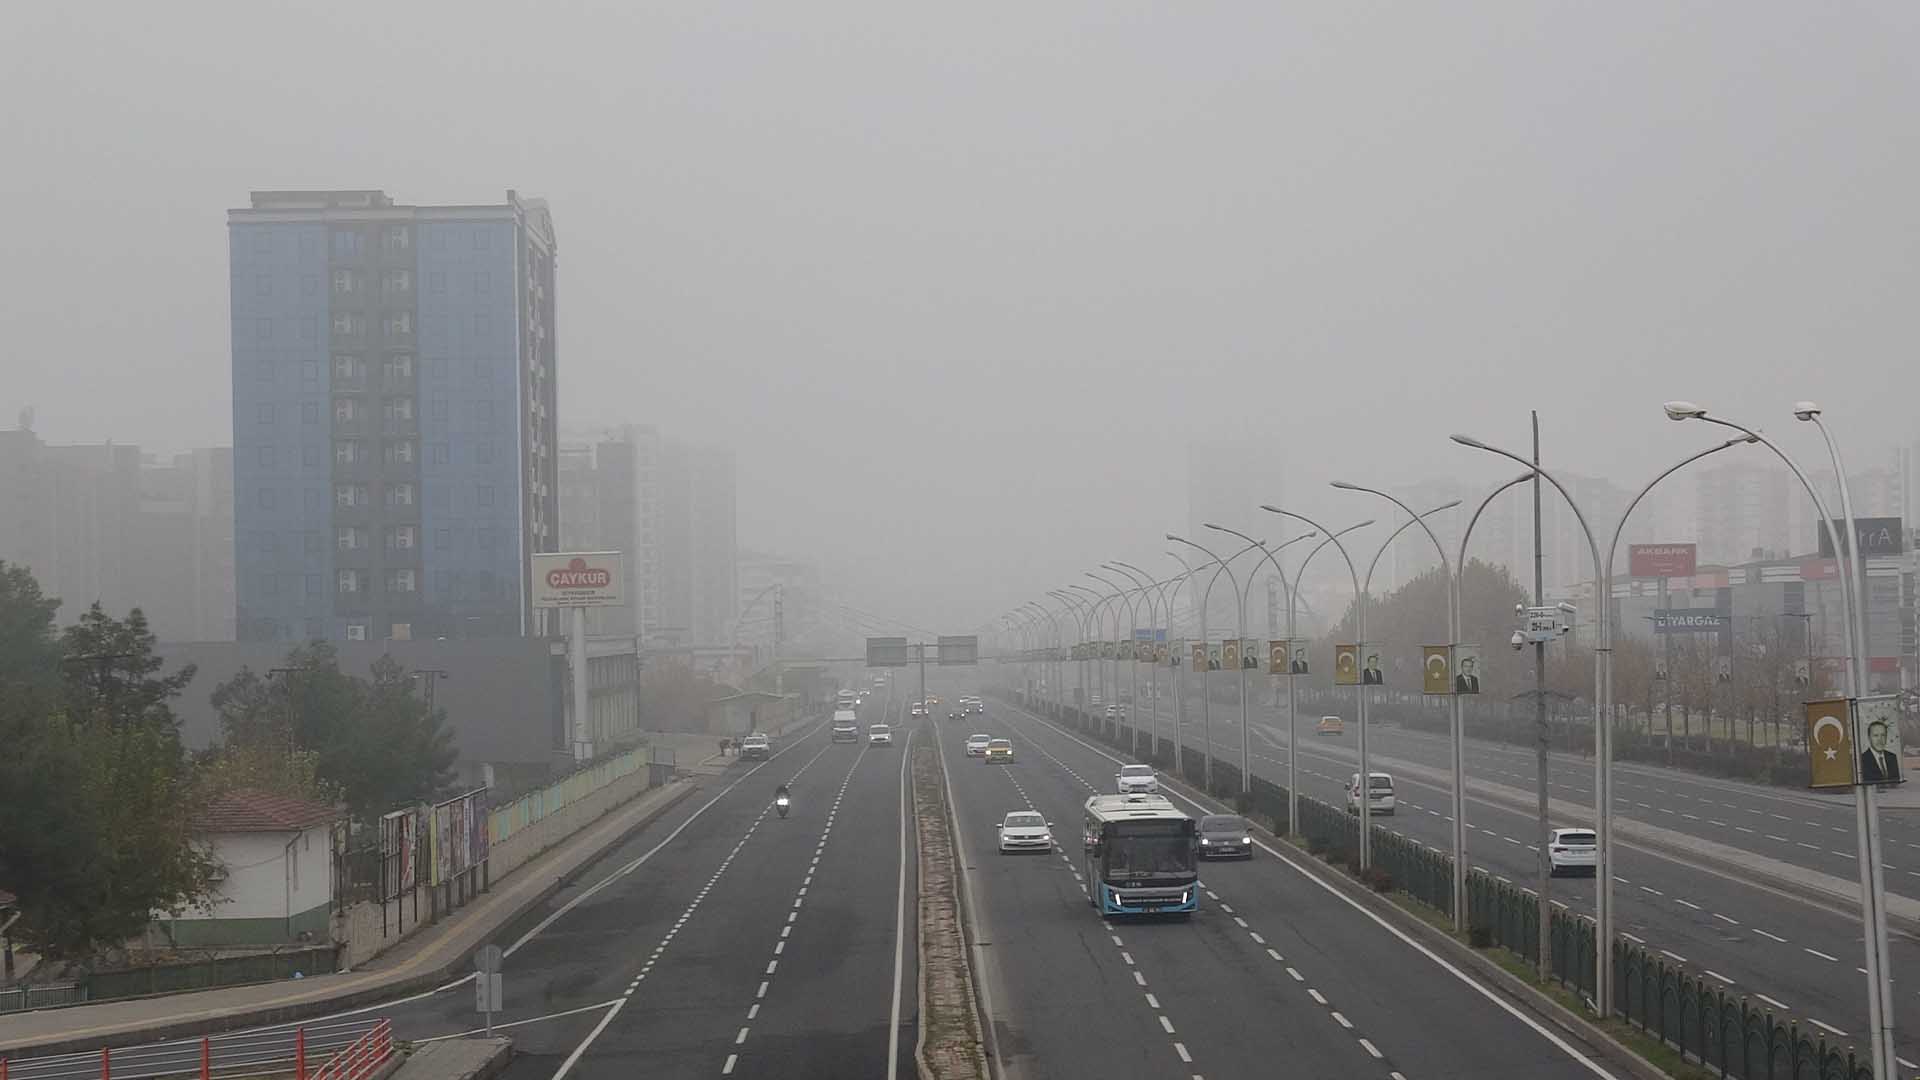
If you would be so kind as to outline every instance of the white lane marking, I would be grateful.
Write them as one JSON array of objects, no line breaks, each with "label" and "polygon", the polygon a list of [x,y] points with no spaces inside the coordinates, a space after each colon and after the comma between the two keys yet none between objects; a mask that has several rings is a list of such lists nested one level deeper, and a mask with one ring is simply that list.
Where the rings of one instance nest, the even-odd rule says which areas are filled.
[{"label": "white lane marking", "polygon": [[[611,1007],[620,999],[610,999],[603,1002],[535,1017],[505,1023],[497,1022],[492,1025],[495,1030],[511,1028],[565,1017]],[[426,1043],[461,1038],[465,1038],[484,1033],[487,1029],[483,1027],[455,1033],[412,1039],[416,1043]]]},{"label": "white lane marking", "polygon": [[1680,963],[1688,963],[1687,958],[1671,951],[1661,948],[1660,952],[1664,955]]},{"label": "white lane marking", "polygon": [[1838,1037],[1848,1037],[1847,1032],[1832,1026],[1816,1019],[1808,1018],[1810,1023]]},{"label": "white lane marking", "polygon": [[914,731],[910,729],[901,754],[900,791],[900,839],[892,997],[890,1009],[887,1080],[897,1080],[898,1072],[900,1023],[903,987],[904,923],[907,900],[907,863],[909,843],[908,825],[911,816],[908,763]]},{"label": "white lane marking", "polygon": [[619,1013],[628,999],[623,997],[614,1004],[582,1041],[574,1049],[562,1063],[553,1076],[552,1080],[562,1080],[574,1067],[592,1043],[610,1024]]},{"label": "white lane marking", "polygon": [[1807,953],[1826,960],[1830,962],[1838,962],[1838,958],[1808,947],[1803,947],[1803,951]]},{"label": "white lane marking", "polygon": [[1150,1008],[1157,1010],[1161,1007],[1155,995],[1149,992],[1144,995]]},{"label": "white lane marking", "polygon": [[1754,928],[1756,933],[1780,943],[1786,943],[1787,939],[1758,928]]},{"label": "white lane marking", "polygon": [[729,1054],[723,1065],[722,1071],[722,1075],[731,1075],[737,1061],[738,1054]]},{"label": "white lane marking", "polygon": [[1358,1040],[1360,1044],[1370,1055],[1376,1059],[1383,1059],[1383,1054],[1367,1039],[1363,1037]]},{"label": "white lane marking", "polygon": [[757,1018],[757,1015],[761,1007],[761,1003],[757,1002],[748,1009],[747,1019],[751,1021]]},{"label": "white lane marking", "polygon": [[1308,992],[1317,1004],[1324,1006],[1327,1004],[1327,999],[1316,989],[1312,988],[1308,988]]},{"label": "white lane marking", "polygon": [[1192,1063],[1192,1058],[1189,1052],[1182,1042],[1175,1041],[1173,1045],[1183,1063]]},{"label": "white lane marking", "polygon": [[1175,1030],[1170,1020],[1163,1014],[1158,1016],[1159,1022],[1167,1034],[1174,1034]]},{"label": "white lane marking", "polygon": [[1713,978],[1727,985],[1733,985],[1734,981],[1707,968],[1704,973]]},{"label": "white lane marking", "polygon": [[1754,996],[1758,999],[1784,1012],[1790,1011],[1790,1008],[1785,1004],[1767,995],[1756,992]]},{"label": "white lane marking", "polygon": [[1345,1029],[1351,1030],[1353,1026],[1351,1022],[1339,1011],[1335,1010],[1330,1013],[1331,1017]]},{"label": "white lane marking", "polygon": [[1740,925],[1739,921],[1720,913],[1714,912],[1713,917],[1732,925]]},{"label": "white lane marking", "polygon": [[1137,970],[1134,970],[1133,976],[1138,986],[1144,987],[1146,984],[1144,974]]},{"label": "white lane marking", "polygon": [[740,1028],[736,1038],[736,1045],[743,1044],[747,1037],[750,1031],[749,1027],[744,1026]]},{"label": "white lane marking", "polygon": [[1621,936],[1637,944],[1643,945],[1646,943],[1644,939],[1638,937],[1630,933],[1622,931]]},{"label": "white lane marking", "polygon": [[1684,899],[1675,898],[1675,902],[1693,910],[1705,910],[1700,906]]}]

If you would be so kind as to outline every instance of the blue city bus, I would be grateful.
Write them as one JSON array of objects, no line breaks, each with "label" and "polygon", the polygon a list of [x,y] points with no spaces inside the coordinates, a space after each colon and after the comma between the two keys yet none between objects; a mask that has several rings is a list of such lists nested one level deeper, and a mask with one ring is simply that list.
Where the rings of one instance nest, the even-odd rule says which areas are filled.
[{"label": "blue city bus", "polygon": [[1170,915],[1186,918],[1198,909],[1197,823],[1162,796],[1145,794],[1095,795],[1086,801],[1083,844],[1091,904],[1104,915]]}]

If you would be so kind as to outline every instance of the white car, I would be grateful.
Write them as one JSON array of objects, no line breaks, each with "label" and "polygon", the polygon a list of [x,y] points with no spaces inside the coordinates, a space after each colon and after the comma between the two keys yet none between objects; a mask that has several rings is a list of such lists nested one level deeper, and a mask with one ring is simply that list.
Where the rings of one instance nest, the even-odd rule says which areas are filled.
[{"label": "white car", "polygon": [[1157,794],[1159,790],[1156,772],[1151,765],[1139,764],[1122,765],[1116,777],[1116,786],[1118,794],[1132,794],[1136,793]]},{"label": "white car", "polygon": [[1053,843],[1049,824],[1040,813],[1029,811],[1009,812],[999,826],[999,850],[1002,854],[1019,851],[1051,851]]},{"label": "white car", "polygon": [[969,736],[966,743],[966,755],[971,756],[984,756],[991,741],[991,735],[977,733]]},{"label": "white car", "polygon": [[[1383,772],[1371,772],[1368,788],[1369,814],[1379,814],[1394,815],[1397,805],[1394,782],[1390,774]],[[1359,773],[1350,774],[1347,792],[1347,809],[1349,813],[1358,813],[1360,788]]]},{"label": "white car", "polygon": [[893,741],[889,725],[876,723],[869,726],[868,731],[868,742],[870,746],[877,746],[882,745],[891,746]]},{"label": "white car", "polygon": [[1564,828],[1551,830],[1548,847],[1551,875],[1557,876],[1563,873],[1578,873],[1593,874],[1597,873],[1597,838],[1594,830],[1583,828]]}]

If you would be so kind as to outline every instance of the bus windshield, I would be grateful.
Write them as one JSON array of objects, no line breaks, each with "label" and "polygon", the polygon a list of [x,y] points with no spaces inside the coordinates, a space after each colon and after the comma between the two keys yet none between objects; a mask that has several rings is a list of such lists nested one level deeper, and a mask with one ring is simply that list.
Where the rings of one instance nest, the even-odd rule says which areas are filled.
[{"label": "bus windshield", "polygon": [[1125,881],[1144,878],[1192,878],[1195,874],[1196,858],[1192,834],[1157,829],[1151,834],[1111,829],[1104,848],[1105,875],[1109,881]]}]

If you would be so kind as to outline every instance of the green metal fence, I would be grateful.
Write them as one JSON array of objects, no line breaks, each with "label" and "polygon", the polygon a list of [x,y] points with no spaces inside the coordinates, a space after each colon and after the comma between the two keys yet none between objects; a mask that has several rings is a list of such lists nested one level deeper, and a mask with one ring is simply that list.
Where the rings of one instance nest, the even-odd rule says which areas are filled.
[{"label": "green metal fence", "polygon": [[[1622,936],[1611,943],[1615,971],[1613,1012],[1716,1074],[1736,1080],[1874,1080],[1871,1066],[1852,1051],[1750,1002],[1745,996],[1732,995]],[[1532,964],[1538,963],[1538,903],[1534,892],[1473,868],[1467,874],[1468,926]],[[1374,825],[1371,864],[1388,875],[1393,888],[1451,918],[1453,861],[1451,854]],[[1547,926],[1550,977],[1591,1002],[1596,992],[1596,922],[1585,916],[1555,907]],[[1301,794],[1296,832],[1311,850],[1342,866],[1358,860],[1359,819],[1341,808]],[[1274,822],[1276,832],[1286,832],[1287,789],[1255,776],[1246,795],[1241,794],[1237,766],[1215,759],[1211,794]],[[1098,718],[1069,707],[1066,720],[1071,727],[1124,753],[1130,747]],[[1194,788],[1204,787],[1204,756],[1190,752],[1183,755],[1183,778]]]}]

